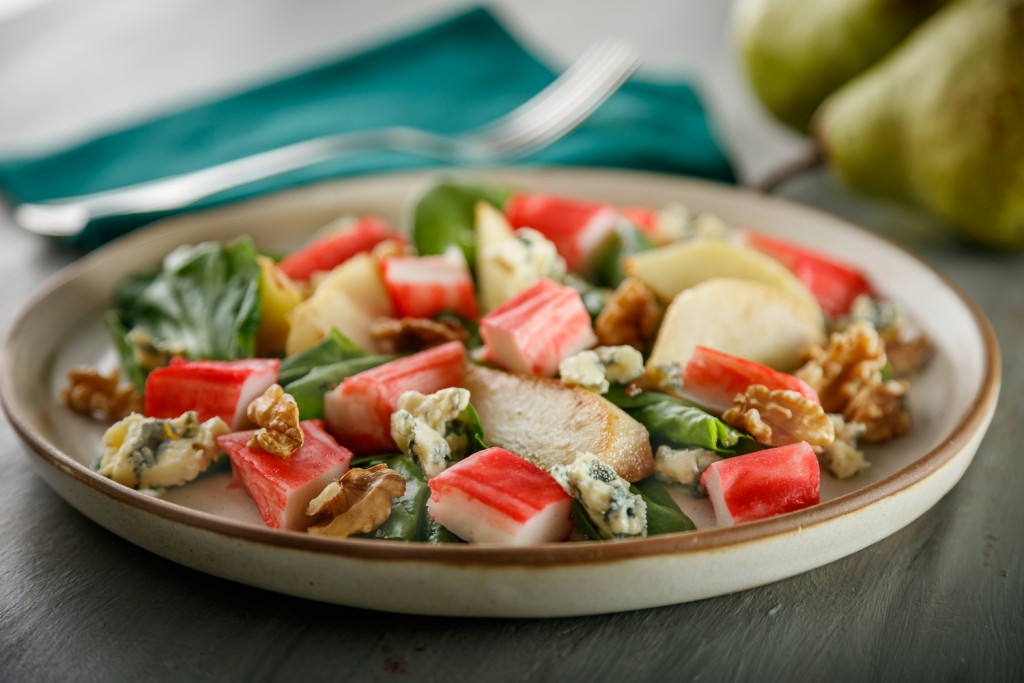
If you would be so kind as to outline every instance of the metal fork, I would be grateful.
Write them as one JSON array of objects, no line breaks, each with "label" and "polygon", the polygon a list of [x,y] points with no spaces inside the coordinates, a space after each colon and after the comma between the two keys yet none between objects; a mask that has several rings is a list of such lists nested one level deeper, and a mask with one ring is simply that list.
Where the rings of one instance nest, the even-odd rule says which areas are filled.
[{"label": "metal fork", "polygon": [[640,63],[639,55],[631,46],[611,39],[596,44],[552,83],[518,108],[485,126],[452,137],[410,127],[392,127],[326,136],[293,144],[191,172],[97,193],[15,206],[14,221],[28,231],[47,236],[69,236],[79,233],[90,221],[97,218],[179,208],[222,191],[355,152],[381,150],[403,151],[453,163],[483,164],[519,158],[544,147],[571,131],[618,89]]}]

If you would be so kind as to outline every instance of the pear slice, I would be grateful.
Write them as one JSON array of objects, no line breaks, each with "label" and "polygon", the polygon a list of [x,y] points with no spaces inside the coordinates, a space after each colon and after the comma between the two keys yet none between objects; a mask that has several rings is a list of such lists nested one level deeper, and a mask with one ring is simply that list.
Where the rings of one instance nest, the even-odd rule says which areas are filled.
[{"label": "pear slice", "polygon": [[627,481],[634,482],[651,475],[654,467],[648,432],[644,426],[598,394],[578,387],[567,386],[558,380],[513,374],[468,363],[464,371],[463,386],[471,392],[471,403],[479,415],[484,428],[484,440],[489,445],[503,447],[549,472],[554,465],[572,463],[578,451],[588,451],[610,466]]},{"label": "pear slice", "polygon": [[382,280],[378,261],[371,253],[360,253],[331,270],[318,285],[312,296],[300,303],[287,314],[290,326],[285,346],[286,355],[293,355],[314,345],[323,339],[335,328],[363,348],[374,349],[376,343],[369,331],[372,321],[378,317],[394,315],[391,302]]},{"label": "pear slice", "polygon": [[626,274],[640,279],[665,303],[671,302],[681,291],[713,278],[738,278],[766,283],[780,289],[811,317],[816,317],[822,325],[822,312],[813,294],[780,262],[754,249],[715,240],[677,242],[666,246],[636,254],[626,259],[624,266]]},{"label": "pear slice", "polygon": [[485,256],[487,248],[513,237],[513,231],[503,213],[486,201],[479,201],[475,206],[476,260],[476,273],[482,310],[488,312],[510,298],[512,283],[508,282],[510,275],[499,268]]},{"label": "pear slice", "polygon": [[696,345],[703,345],[783,371],[793,370],[800,365],[803,352],[809,345],[822,343],[825,337],[820,315],[801,307],[790,294],[781,288],[761,282],[732,278],[714,278],[682,291],[671,303],[666,312],[648,362],[649,367],[672,360],[685,367]]}]

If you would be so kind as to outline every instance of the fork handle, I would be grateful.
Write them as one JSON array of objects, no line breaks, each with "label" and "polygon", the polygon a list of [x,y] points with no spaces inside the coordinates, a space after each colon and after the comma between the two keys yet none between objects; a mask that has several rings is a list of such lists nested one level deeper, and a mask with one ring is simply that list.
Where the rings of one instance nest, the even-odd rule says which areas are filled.
[{"label": "fork handle", "polygon": [[14,208],[15,221],[28,230],[46,236],[67,236],[77,234],[92,220],[103,217],[179,208],[226,190],[330,160],[343,154],[384,149],[409,152],[433,158],[446,158],[453,153],[453,142],[447,138],[416,129],[401,127],[379,129],[327,136],[292,144],[190,172],[106,191],[43,203],[23,203]]}]

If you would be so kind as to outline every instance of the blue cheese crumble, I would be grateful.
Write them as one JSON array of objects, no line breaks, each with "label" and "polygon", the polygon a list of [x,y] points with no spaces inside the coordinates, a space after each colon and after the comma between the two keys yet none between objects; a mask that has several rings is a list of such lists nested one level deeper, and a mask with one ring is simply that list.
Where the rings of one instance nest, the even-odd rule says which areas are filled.
[{"label": "blue cheese crumble", "polygon": [[465,414],[469,406],[470,392],[463,388],[447,388],[428,395],[413,391],[405,392],[400,396],[396,410],[391,417],[391,433],[396,443],[403,452],[417,461],[425,477],[431,478],[442,472],[454,461],[464,456],[469,447],[469,438],[466,431]]},{"label": "blue cheese crumble", "polygon": [[502,274],[505,287],[502,295],[503,301],[514,296],[540,280],[545,278],[560,282],[567,273],[565,261],[558,253],[554,244],[541,233],[530,228],[520,228],[510,237],[485,248],[482,256],[485,262]]},{"label": "blue cheese crumble", "polygon": [[581,506],[602,536],[610,539],[643,537],[647,535],[647,506],[642,497],[630,491],[629,483],[617,475],[611,467],[589,452],[578,452],[574,461],[567,465],[557,465],[549,472],[559,483]]},{"label": "blue cheese crumble", "polygon": [[700,448],[684,449],[674,449],[666,445],[661,445],[655,453],[655,474],[660,480],[670,483],[676,483],[691,487],[698,492],[702,492],[699,482],[704,470],[712,463],[724,458],[709,450]]},{"label": "blue cheese crumble", "polygon": [[109,427],[102,438],[104,453],[98,466],[99,473],[132,488],[163,488],[182,485],[198,477],[220,454],[221,450],[216,443],[216,437],[229,432],[228,426],[217,416],[200,424],[196,411],[189,411],[174,419],[147,418],[135,413]]},{"label": "blue cheese crumble", "polygon": [[645,371],[642,354],[636,349],[627,345],[620,346],[601,346],[591,350],[583,351],[563,359],[559,365],[559,374],[564,384],[578,386],[603,394],[609,390],[611,382],[626,384],[637,380]]}]

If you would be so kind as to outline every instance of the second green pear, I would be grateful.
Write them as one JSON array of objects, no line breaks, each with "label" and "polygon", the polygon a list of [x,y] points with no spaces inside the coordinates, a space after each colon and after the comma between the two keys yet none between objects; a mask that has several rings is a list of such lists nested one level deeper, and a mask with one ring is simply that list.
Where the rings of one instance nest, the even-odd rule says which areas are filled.
[{"label": "second green pear", "polygon": [[733,29],[750,83],[765,107],[779,120],[800,131],[805,131],[813,113],[826,97],[850,79],[876,62],[897,45],[913,28],[936,10],[944,0],[745,0],[738,0],[733,9]]},{"label": "second green pear", "polygon": [[831,167],[843,183],[864,193],[888,197],[919,205],[945,219],[974,241],[995,247],[1024,248],[1024,0],[967,0],[947,6],[911,35],[897,50],[827,99],[812,123]]}]

